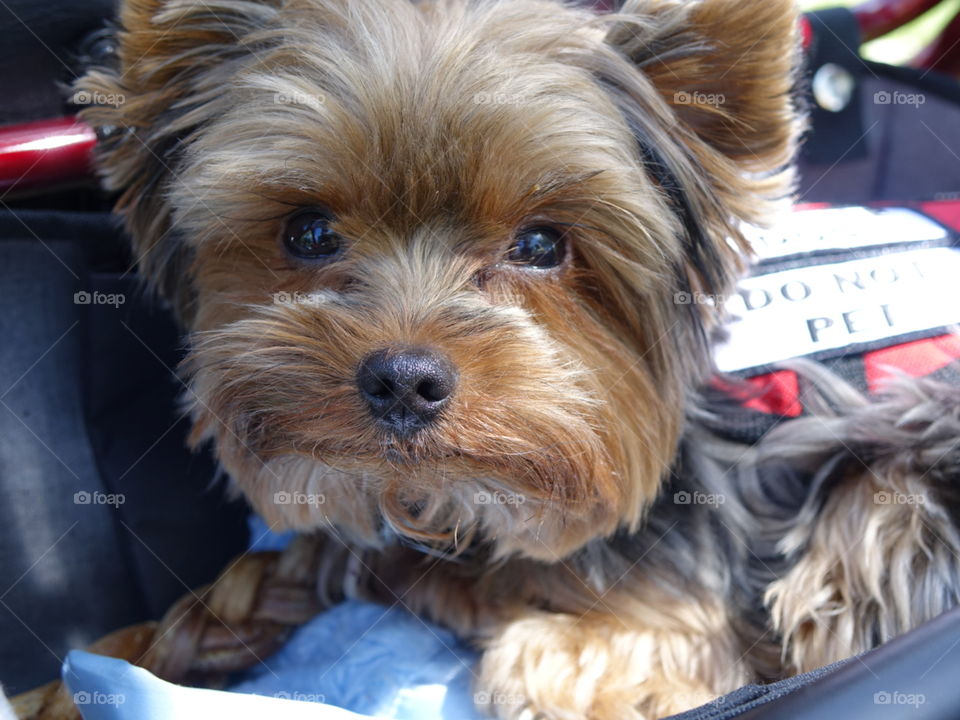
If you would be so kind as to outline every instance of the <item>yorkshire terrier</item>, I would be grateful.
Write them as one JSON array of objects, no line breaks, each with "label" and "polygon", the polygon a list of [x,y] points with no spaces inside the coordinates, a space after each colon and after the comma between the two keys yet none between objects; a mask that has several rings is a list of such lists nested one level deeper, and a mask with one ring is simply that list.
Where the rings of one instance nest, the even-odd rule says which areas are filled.
[{"label": "yorkshire terrier", "polygon": [[[791,160],[803,128],[797,90],[798,14],[791,0],[628,0],[613,14],[551,0],[126,0],[121,5],[117,68],[90,70],[78,87],[124,102],[87,108],[83,116],[103,133],[98,165],[129,230],[142,275],[169,301],[190,337],[186,373],[194,443],[213,442],[221,467],[272,526],[330,533],[330,555],[324,578],[333,592],[385,597],[454,630],[483,650],[477,682],[499,716],[614,720],[661,717],[698,705],[750,682],[807,670],[867,650],[957,603],[960,545],[951,486],[960,460],[950,449],[960,431],[958,393],[915,382],[872,404],[825,379],[824,415],[789,422],[752,449],[721,439],[704,388],[712,373],[709,339],[721,321],[720,303],[677,303],[680,292],[719,298],[729,291],[749,251],[741,224],[762,222],[792,192]],[[879,491],[924,493],[924,504],[876,504]]]}]

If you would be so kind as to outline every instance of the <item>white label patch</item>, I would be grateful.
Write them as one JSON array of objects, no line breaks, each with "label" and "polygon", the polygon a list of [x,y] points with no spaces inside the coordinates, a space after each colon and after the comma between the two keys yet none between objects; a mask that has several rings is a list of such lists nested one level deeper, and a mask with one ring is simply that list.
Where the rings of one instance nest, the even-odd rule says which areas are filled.
[{"label": "white label patch", "polygon": [[779,259],[791,256],[912,243],[943,242],[950,236],[942,226],[913,210],[902,208],[886,208],[842,207],[792,212],[772,229],[767,230],[748,225],[744,227],[744,235],[752,244],[759,260]]},{"label": "white label patch", "polygon": [[785,359],[842,349],[861,344],[960,323],[960,251],[946,246],[890,253],[862,259],[799,268],[755,276],[742,281],[736,294],[725,301],[731,319],[727,326],[729,339],[715,347],[715,360],[720,371],[730,372],[768,365]]}]

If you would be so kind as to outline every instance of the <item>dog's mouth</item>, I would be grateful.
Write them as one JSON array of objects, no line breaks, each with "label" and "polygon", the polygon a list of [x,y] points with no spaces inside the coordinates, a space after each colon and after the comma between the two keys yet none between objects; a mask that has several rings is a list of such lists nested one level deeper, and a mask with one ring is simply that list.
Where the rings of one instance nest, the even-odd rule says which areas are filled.
[{"label": "dog's mouth", "polygon": [[406,440],[389,438],[382,441],[380,447],[379,454],[386,463],[402,467],[415,467],[454,461],[463,461],[468,459],[462,451],[452,448],[427,447],[425,443],[420,443],[415,440]]},{"label": "dog's mouth", "polygon": [[415,467],[435,462],[440,462],[454,458],[455,454],[451,453],[428,456],[412,448],[390,445],[382,449],[382,459],[389,464],[404,467]]},{"label": "dog's mouth", "polygon": [[389,478],[399,476],[406,477],[490,475],[490,460],[474,455],[466,449],[448,444],[424,433],[423,437],[399,438],[385,435],[377,436],[350,443],[313,442],[297,439],[285,446],[277,445],[269,448],[252,448],[263,461],[293,455],[319,462],[337,469],[365,474],[372,477]]}]

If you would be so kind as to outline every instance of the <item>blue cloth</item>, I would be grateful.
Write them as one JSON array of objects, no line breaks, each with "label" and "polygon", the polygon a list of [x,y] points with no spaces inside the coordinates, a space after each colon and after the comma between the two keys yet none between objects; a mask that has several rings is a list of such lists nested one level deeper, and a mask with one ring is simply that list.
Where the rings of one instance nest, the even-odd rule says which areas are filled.
[{"label": "blue cloth", "polygon": [[265,717],[287,720],[361,720],[361,716],[331,707],[270,697],[253,696],[183,687],[161,681],[147,671],[121,660],[95,655],[81,651],[71,651],[63,666],[63,680],[85,720],[207,720],[224,717],[239,720],[260,720]]},{"label": "blue cloth", "polygon": [[477,654],[461,645],[451,633],[416,618],[401,608],[388,608],[367,603],[348,601],[326,612],[300,629],[281,651],[248,674],[232,691],[273,695],[283,693],[293,697],[319,695],[316,700],[375,717],[402,720],[479,720],[480,716],[474,708],[471,684]]},{"label": "blue cloth", "polygon": [[[163,682],[146,671],[118,660],[76,651],[69,654],[63,668],[63,679],[76,698],[84,720],[154,720],[226,717],[242,719],[268,716],[281,720],[296,720],[306,717],[335,720],[372,717],[399,720],[481,720],[475,708],[471,686],[477,654],[458,641],[451,633],[409,614],[400,606],[392,608],[356,601],[348,601],[325,612],[297,630],[282,650],[238,678],[228,692],[183,688]],[[251,551],[283,549],[292,537],[292,533],[274,534],[259,517],[251,519]],[[254,700],[237,694],[262,696]]]},{"label": "blue cloth", "polygon": [[[471,683],[476,654],[460,644],[449,632],[426,623],[404,611],[351,600],[329,610],[301,628],[278,653],[244,675],[229,693],[178,687],[159,680],[146,671],[119,660],[77,651],[70,653],[63,669],[63,678],[78,704],[85,720],[176,720],[213,717],[252,718],[272,717],[281,720],[298,720],[304,717],[338,720],[363,717],[390,718],[398,720],[481,720],[474,707]],[[259,695],[255,700],[236,693]]]}]

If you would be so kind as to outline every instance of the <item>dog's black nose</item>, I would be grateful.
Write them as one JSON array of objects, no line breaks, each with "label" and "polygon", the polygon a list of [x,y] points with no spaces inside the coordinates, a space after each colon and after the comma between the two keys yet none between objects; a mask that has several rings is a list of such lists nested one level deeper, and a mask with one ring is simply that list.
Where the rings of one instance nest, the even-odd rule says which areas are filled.
[{"label": "dog's black nose", "polygon": [[450,361],[435,351],[417,348],[385,350],[370,354],[361,362],[357,377],[359,389],[372,414],[397,435],[409,435],[433,422],[448,402],[457,383],[457,373]]}]

